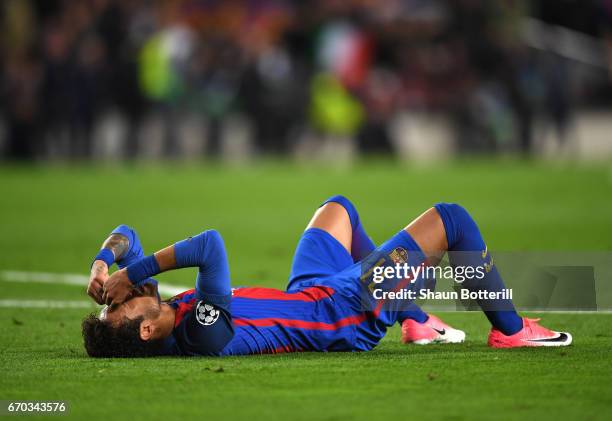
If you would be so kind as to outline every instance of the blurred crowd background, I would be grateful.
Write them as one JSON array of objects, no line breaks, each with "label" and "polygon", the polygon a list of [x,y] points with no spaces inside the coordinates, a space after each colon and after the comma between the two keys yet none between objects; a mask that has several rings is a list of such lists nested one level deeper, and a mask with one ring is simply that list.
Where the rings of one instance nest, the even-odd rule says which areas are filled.
[{"label": "blurred crowd background", "polygon": [[0,12],[0,156],[10,159],[35,159],[228,157],[239,159],[262,155],[289,155],[308,158],[329,157],[336,159],[369,153],[393,154],[410,159],[477,153],[571,156],[590,151],[597,156],[612,155],[612,0],[159,0],[2,0]]}]

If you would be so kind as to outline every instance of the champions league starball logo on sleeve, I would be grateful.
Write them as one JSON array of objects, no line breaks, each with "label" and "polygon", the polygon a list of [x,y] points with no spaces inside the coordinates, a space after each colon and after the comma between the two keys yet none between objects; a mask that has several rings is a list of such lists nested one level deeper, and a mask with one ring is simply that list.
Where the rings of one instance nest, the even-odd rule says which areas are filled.
[{"label": "champions league starball logo on sleeve", "polygon": [[207,304],[206,305],[203,301],[199,301],[197,305],[196,312],[196,318],[199,323],[205,326],[211,325],[215,323],[219,317],[220,313],[214,306]]}]

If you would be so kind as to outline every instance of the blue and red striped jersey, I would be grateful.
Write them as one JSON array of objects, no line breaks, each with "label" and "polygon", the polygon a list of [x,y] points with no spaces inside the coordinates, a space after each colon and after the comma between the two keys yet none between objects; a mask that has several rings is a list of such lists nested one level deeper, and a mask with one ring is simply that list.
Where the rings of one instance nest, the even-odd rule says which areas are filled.
[{"label": "blue and red striped jersey", "polygon": [[[343,295],[336,293],[333,288],[325,286],[311,286],[292,293],[270,288],[252,287],[232,288],[231,307],[231,316],[227,318],[226,309],[213,306],[207,306],[205,302],[197,299],[195,290],[189,290],[172,298],[167,303],[176,309],[174,332],[168,339],[168,353],[182,355],[236,355],[310,351],[350,351],[355,349],[356,326],[367,318],[366,314],[352,309],[346,302]],[[194,344],[185,343],[189,324],[201,323],[196,327],[200,332],[208,319],[210,326],[218,325],[217,331],[208,331],[208,336],[223,336],[223,330],[233,330],[233,334],[221,349],[212,351],[208,345],[201,347],[207,349],[194,349]],[[226,316],[225,321],[216,319],[219,315]]]}]

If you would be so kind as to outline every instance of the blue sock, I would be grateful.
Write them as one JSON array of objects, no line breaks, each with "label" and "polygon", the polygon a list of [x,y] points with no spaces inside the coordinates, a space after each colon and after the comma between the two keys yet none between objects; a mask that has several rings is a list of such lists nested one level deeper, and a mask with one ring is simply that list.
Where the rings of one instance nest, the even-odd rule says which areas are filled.
[{"label": "blue sock", "polygon": [[[486,250],[486,245],[474,220],[464,208],[455,204],[438,203],[434,206],[443,220],[447,238],[450,264],[454,267],[458,266],[473,267],[491,265],[481,280],[473,279],[464,282],[463,286],[471,290],[483,289],[492,292],[501,292],[505,287],[504,283]],[[506,335],[512,335],[521,330],[523,326],[522,318],[518,316],[511,300],[501,300],[483,302],[477,301],[493,326]]]},{"label": "blue sock", "polygon": [[[351,255],[354,262],[360,261],[370,254],[377,247],[366,232],[360,220],[359,215],[354,205],[344,196],[338,195],[330,198],[324,202],[322,206],[327,203],[334,202],[343,206],[346,210],[350,219],[353,232],[352,237]],[[399,312],[398,319],[400,324],[407,319],[412,319],[420,323],[426,322],[429,317],[419,306],[412,302],[403,311]]]}]

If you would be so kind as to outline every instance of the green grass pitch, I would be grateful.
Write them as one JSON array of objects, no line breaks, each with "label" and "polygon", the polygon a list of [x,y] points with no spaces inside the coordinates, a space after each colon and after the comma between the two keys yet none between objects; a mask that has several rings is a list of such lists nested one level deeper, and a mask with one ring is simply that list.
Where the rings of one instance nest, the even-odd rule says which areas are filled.
[{"label": "green grass pitch", "polygon": [[[378,243],[386,239],[437,200],[462,203],[478,220],[490,250],[612,250],[612,171],[609,165],[578,165],[485,160],[464,161],[426,168],[415,168],[386,161],[365,162],[347,170],[272,162],[244,168],[229,168],[210,164],[110,166],[5,166],[0,169],[0,270],[86,273],[91,258],[108,232],[121,222],[137,228],[147,252],[208,228],[217,228],[226,240],[234,285],[284,286],[296,240],[317,205],[330,194],[344,193],[356,203],[367,230]],[[369,419],[607,419],[612,409],[612,314],[543,314],[546,326],[566,329],[574,334],[574,345],[565,349],[491,350],[485,346],[488,324],[480,313],[444,313],[442,318],[466,331],[467,342],[460,345],[409,347],[399,344],[399,329],[392,329],[377,349],[369,353],[323,354],[312,353],[228,358],[103,359],[95,360],[85,357],[78,326],[87,309],[0,308],[0,400],[67,400],[71,416],[83,419],[154,419],[166,416],[216,420],[249,418],[258,420]],[[85,300],[84,290],[78,286],[0,281],[0,300]],[[192,285],[194,271],[182,270],[160,276],[163,284]]]}]

